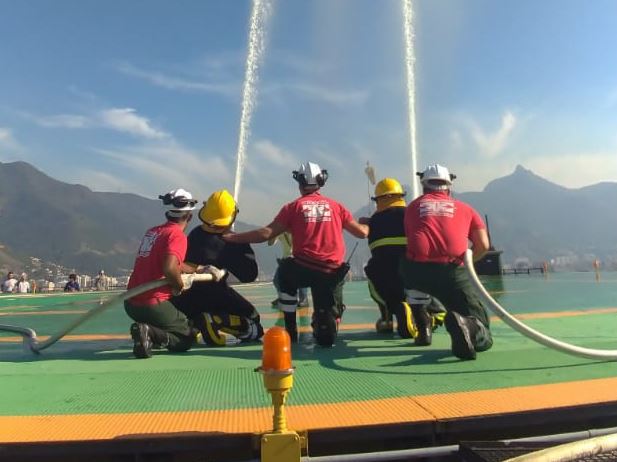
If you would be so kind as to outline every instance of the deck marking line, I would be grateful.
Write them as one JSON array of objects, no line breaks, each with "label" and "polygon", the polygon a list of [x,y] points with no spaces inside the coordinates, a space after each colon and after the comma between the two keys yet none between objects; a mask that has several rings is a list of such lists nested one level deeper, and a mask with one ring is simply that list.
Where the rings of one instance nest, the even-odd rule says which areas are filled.
[{"label": "deck marking line", "polygon": [[[414,396],[336,403],[293,405],[287,407],[290,428],[304,430],[404,423],[417,423],[521,412],[535,411],[612,402],[617,402],[617,378],[608,378],[552,384],[516,387],[501,389]],[[262,408],[172,412],[24,416],[0,416],[0,443],[19,442],[93,440],[116,438],[120,436],[187,432],[261,433],[269,430],[271,423],[271,407]]]},{"label": "deck marking line", "polygon": [[[601,308],[583,311],[583,310],[560,312],[525,313],[514,316],[519,319],[548,319],[564,317],[573,317],[598,314],[608,314],[617,312],[617,307],[611,307],[609,308]],[[63,337],[63,341],[87,341],[110,340],[126,340],[130,336],[119,334],[76,334]],[[339,331],[351,331],[374,330],[374,323],[363,323],[347,324],[343,321],[339,327]],[[14,336],[8,336],[4,337],[0,337],[0,343],[21,343],[23,338]],[[297,329],[302,333],[311,333],[313,329],[309,326],[301,326]],[[497,316],[491,316],[491,322],[502,322]],[[38,336],[39,339],[44,341],[49,336]],[[277,312],[275,320],[280,316]]]}]

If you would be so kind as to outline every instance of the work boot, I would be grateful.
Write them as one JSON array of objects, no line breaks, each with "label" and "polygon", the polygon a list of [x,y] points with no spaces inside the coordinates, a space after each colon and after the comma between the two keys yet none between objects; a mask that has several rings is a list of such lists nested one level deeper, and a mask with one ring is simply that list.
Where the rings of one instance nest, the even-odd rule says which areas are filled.
[{"label": "work boot", "polygon": [[202,334],[202,338],[205,344],[211,346],[226,346],[226,339],[224,335],[220,333],[220,323],[218,323],[214,320],[213,316],[208,313],[202,313],[204,314],[199,314],[192,319],[194,327],[198,328]]},{"label": "work boot", "polygon": [[433,313],[431,314],[432,322],[432,328],[433,332],[440,326],[444,324],[446,313],[444,312],[442,313]]},{"label": "work boot", "polygon": [[375,327],[377,333],[385,334],[389,334],[393,333],[393,321],[391,320],[387,320],[380,318],[376,321]]},{"label": "work boot", "polygon": [[264,335],[264,329],[261,323],[258,321],[256,325],[257,333],[254,339],[255,341],[259,341]]},{"label": "work boot", "polygon": [[332,347],[336,338],[338,329],[338,325],[340,322],[340,318],[335,318],[331,312],[326,312],[326,310],[321,309],[313,314],[313,320],[311,324],[313,329],[313,335],[316,340],[317,344],[323,347]]},{"label": "work boot", "polygon": [[396,310],[397,328],[397,332],[401,338],[416,338],[418,335],[418,330],[412,314],[412,311],[408,303],[402,302],[398,304]]},{"label": "work boot", "polygon": [[472,360],[476,359],[476,351],[474,345],[474,340],[478,328],[474,318],[468,318],[450,310],[445,317],[445,326],[451,337],[451,345],[452,353],[457,357],[463,360]]},{"label": "work boot", "polygon": [[468,317],[467,319],[474,323],[476,328],[476,331],[474,339],[474,346],[476,351],[479,352],[486,351],[492,347],[493,343],[492,335],[489,328],[480,322],[478,318],[472,317]]},{"label": "work boot", "polygon": [[133,351],[134,356],[139,359],[144,359],[152,357],[152,352],[153,342],[150,333],[150,325],[143,323],[133,323],[130,327],[130,333],[134,342]]},{"label": "work boot", "polygon": [[263,337],[264,331],[262,324],[261,326],[259,315],[254,319],[242,318],[242,326],[240,331],[234,334],[242,343],[251,342],[257,341]]},{"label": "work boot", "polygon": [[150,338],[153,344],[153,348],[167,348],[169,345],[169,333],[161,328],[156,327],[152,325],[148,325],[148,329]]},{"label": "work boot", "polygon": [[299,338],[297,326],[296,313],[295,311],[293,312],[283,312],[285,325],[285,328],[289,335],[292,343],[297,343]]},{"label": "work boot", "polygon": [[436,298],[432,297],[430,303],[426,306],[427,312],[431,315],[432,319],[432,330],[434,331],[440,326],[444,324],[445,317],[447,312],[443,306]]},{"label": "work boot", "polygon": [[424,305],[412,305],[411,309],[415,323],[415,326],[417,330],[417,334],[414,339],[414,344],[418,346],[427,346],[432,344],[432,319]]},{"label": "work boot", "polygon": [[392,314],[388,310],[386,306],[378,302],[378,306],[380,313],[380,317],[376,322],[375,327],[377,333],[384,334],[391,334],[393,331],[393,323]]}]

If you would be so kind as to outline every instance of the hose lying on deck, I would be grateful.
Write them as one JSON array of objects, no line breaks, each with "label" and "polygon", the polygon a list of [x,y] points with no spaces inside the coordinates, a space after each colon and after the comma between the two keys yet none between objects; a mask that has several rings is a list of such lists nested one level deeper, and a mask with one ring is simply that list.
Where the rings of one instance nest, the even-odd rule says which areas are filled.
[{"label": "hose lying on deck", "polygon": [[469,274],[472,283],[490,309],[505,323],[523,335],[545,346],[568,354],[584,358],[599,359],[617,360],[617,350],[602,350],[586,348],[573,345],[560,341],[539,332],[527,326],[510,314],[496,301],[492,297],[484,287],[478,277],[473,264],[472,251],[468,249],[465,254],[464,262]]},{"label": "hose lying on deck", "polygon": [[[114,297],[98,306],[90,310],[74,320],[57,333],[51,336],[43,342],[39,343],[36,333],[33,329],[16,326],[6,325],[0,325],[0,331],[4,331],[17,333],[23,336],[24,348],[37,353],[51,346],[63,337],[88,320],[106,310],[110,307],[116,304],[121,303],[142,293],[168,284],[167,279],[159,279],[142,284]],[[214,277],[210,274],[183,274],[182,277],[185,287],[190,286],[193,282],[204,281],[212,281]]]},{"label": "hose lying on deck", "polygon": [[565,444],[545,449],[520,456],[506,460],[505,462],[567,462],[585,460],[594,456],[607,454],[617,450],[617,433],[597,437]]}]

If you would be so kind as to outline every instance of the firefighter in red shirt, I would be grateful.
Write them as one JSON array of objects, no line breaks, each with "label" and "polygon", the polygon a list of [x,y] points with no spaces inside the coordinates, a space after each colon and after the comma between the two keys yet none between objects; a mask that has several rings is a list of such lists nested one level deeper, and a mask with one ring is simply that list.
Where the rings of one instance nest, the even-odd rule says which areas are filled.
[{"label": "firefighter in red shirt", "polygon": [[[423,195],[411,202],[405,212],[405,232],[407,239],[407,251],[400,268],[410,306],[428,304],[431,295],[439,299],[447,309],[445,324],[451,338],[452,353],[458,358],[468,360],[476,358],[476,352],[488,350],[492,345],[488,313],[476,294],[462,265],[465,252],[471,240],[474,261],[480,260],[490,247],[486,228],[479,214],[469,205],[451,197],[450,191],[454,177],[443,165],[429,165],[419,176],[423,187]],[[427,319],[413,319],[420,325],[431,321]]]},{"label": "firefighter in red shirt", "polygon": [[296,319],[297,293],[299,287],[311,287],[314,308],[313,321],[313,334],[318,344],[325,347],[333,346],[337,333],[338,321],[342,314],[342,304],[340,298],[344,277],[348,269],[344,262],[345,248],[342,229],[359,238],[366,238],[368,234],[368,227],[355,221],[350,213],[344,206],[330,198],[321,195],[319,191],[327,181],[328,173],[313,162],[304,162],[292,176],[298,183],[301,196],[295,200],[283,206],[272,222],[265,227],[239,234],[229,234],[224,237],[229,241],[239,243],[258,243],[267,241],[287,231],[292,235],[292,256],[281,261],[279,268],[279,307],[284,314],[285,326],[293,340],[297,342],[298,336]]},{"label": "firefighter in red shirt", "polygon": [[163,347],[175,352],[187,351],[195,341],[195,335],[185,315],[176,308],[170,300],[173,294],[178,294],[185,289],[180,273],[195,273],[196,269],[184,264],[187,247],[187,238],[184,231],[192,217],[192,211],[195,207],[196,201],[189,192],[183,189],[175,189],[164,195],[159,196],[166,210],[165,214],[167,222],[149,229],[142,239],[127,288],[128,289],[165,277],[169,284],[135,296],[124,303],[126,314],[135,321],[130,328],[130,333],[134,342],[133,353],[138,358],[151,358],[153,347]]}]

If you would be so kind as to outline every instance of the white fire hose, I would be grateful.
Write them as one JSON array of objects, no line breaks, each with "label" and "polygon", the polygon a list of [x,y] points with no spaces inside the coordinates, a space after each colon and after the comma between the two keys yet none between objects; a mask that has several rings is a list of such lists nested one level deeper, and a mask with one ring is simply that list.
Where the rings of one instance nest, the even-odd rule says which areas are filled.
[{"label": "white fire hose", "polygon": [[465,254],[464,261],[472,283],[481,296],[483,302],[505,323],[521,334],[545,346],[568,354],[580,357],[594,359],[617,360],[617,350],[603,350],[586,348],[573,345],[560,341],[539,332],[527,326],[510,314],[496,301],[492,297],[482,284],[477,275],[473,263],[472,252],[469,248]]},{"label": "white fire hose", "polygon": [[[106,310],[110,307],[142,293],[169,284],[165,279],[151,281],[131,289],[110,299],[85,313],[81,316],[70,323],[57,333],[51,336],[43,342],[39,343],[36,332],[32,329],[17,326],[5,325],[0,325],[0,331],[4,331],[16,333],[22,335],[23,339],[24,348],[38,354],[41,351],[51,346],[63,337],[88,320]],[[183,274],[182,277],[185,287],[189,287],[193,282],[204,281],[211,281],[215,278],[212,274]]]}]

